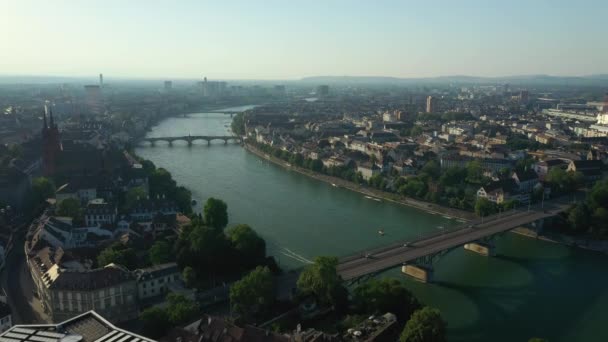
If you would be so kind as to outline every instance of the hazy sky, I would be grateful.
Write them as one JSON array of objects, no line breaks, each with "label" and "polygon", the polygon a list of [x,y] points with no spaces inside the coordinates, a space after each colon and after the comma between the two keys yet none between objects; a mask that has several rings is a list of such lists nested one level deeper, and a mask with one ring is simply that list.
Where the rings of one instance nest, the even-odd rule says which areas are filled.
[{"label": "hazy sky", "polygon": [[236,79],[284,79],[323,75],[365,75],[411,77],[450,75],[494,76],[528,74],[581,75],[608,72],[608,0],[447,0],[443,1],[323,0],[213,0],[175,0],[171,1],[137,0],[0,0],[0,74],[88,76],[103,72],[106,77],[185,78],[202,77]]}]

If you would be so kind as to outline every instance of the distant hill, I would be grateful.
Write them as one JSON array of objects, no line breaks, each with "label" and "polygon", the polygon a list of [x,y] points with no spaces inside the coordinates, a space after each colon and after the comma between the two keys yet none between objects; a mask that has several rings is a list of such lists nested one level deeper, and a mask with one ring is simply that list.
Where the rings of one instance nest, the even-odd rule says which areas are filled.
[{"label": "distant hill", "polygon": [[577,76],[562,76],[540,75],[521,75],[498,77],[482,77],[461,75],[420,78],[408,78],[365,76],[319,76],[302,78],[301,82],[313,83],[344,84],[361,84],[365,83],[370,84],[442,84],[456,83],[467,84],[501,84],[505,83],[527,85],[555,85],[600,86],[608,86],[608,74],[597,74],[599,75]]}]

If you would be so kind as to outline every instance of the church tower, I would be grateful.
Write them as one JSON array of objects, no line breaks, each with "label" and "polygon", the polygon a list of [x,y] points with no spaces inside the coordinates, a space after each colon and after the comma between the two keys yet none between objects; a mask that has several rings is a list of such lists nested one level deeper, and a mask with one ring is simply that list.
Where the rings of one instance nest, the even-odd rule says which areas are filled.
[{"label": "church tower", "polygon": [[56,168],[56,160],[58,155],[61,150],[61,145],[58,127],[54,120],[53,113],[49,109],[49,123],[47,123],[47,116],[45,111],[43,114],[42,143],[42,147],[43,151],[42,155],[43,169],[44,176],[50,176],[54,175]]}]

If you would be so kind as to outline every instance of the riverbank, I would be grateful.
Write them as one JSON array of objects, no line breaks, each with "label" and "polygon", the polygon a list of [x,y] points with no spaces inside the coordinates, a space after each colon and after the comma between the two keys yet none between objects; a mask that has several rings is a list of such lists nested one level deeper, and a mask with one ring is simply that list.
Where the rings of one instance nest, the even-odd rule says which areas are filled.
[{"label": "riverbank", "polygon": [[577,238],[563,234],[557,233],[552,233],[549,235],[538,234],[533,230],[524,227],[521,227],[511,230],[512,233],[539,240],[562,245],[579,248],[590,251],[603,253],[608,255],[608,241],[601,241],[582,238]]},{"label": "riverbank", "polygon": [[379,200],[386,201],[414,208],[436,215],[468,221],[475,218],[474,214],[469,212],[409,198],[356,184],[352,182],[339,178],[322,174],[306,169],[292,165],[280,159],[267,154],[253,146],[244,142],[243,146],[247,151],[261,158],[273,163],[286,169],[294,171],[314,179],[359,193],[369,197],[374,200]]}]

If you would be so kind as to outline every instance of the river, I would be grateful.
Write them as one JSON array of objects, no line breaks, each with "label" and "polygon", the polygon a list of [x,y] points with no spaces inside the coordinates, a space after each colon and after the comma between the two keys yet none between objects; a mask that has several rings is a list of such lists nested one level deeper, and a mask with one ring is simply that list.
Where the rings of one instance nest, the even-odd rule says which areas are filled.
[{"label": "river", "polygon": [[[141,146],[135,150],[139,155],[170,171],[177,182],[189,188],[200,205],[209,197],[222,198],[228,205],[230,225],[247,223],[266,239],[269,253],[286,269],[307,265],[317,255],[343,256],[397,240],[411,239],[459,224],[456,220],[389,203],[374,201],[356,193],[320,182],[261,160],[235,144],[224,145],[223,141],[214,142],[209,146],[202,140],[189,148],[186,143],[176,142],[171,147],[158,142],[155,147]],[[447,321],[449,341],[525,341],[534,336],[546,337],[551,341],[608,341],[608,271],[608,257],[598,254],[519,236],[509,233],[497,238],[497,257],[487,258],[457,249],[435,263],[435,284],[421,284],[400,274],[399,270],[386,271],[385,275],[402,279],[410,290],[425,304],[439,308]],[[232,118],[228,115],[213,113],[195,113],[165,120],[151,130],[146,137],[189,135],[226,135]],[[228,109],[237,111],[249,108],[245,106]],[[378,234],[379,229],[386,231],[384,237]]]}]

